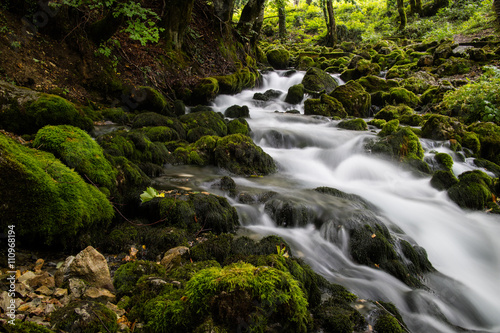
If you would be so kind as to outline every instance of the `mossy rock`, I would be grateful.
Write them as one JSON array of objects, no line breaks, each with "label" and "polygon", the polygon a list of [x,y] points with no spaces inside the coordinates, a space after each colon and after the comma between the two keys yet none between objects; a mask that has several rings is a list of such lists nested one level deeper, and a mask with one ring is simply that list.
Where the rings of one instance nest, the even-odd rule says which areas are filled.
[{"label": "mossy rock", "polygon": [[377,320],[374,326],[374,329],[379,333],[403,333],[403,329],[402,328],[398,322],[398,320],[392,316],[388,314],[383,314],[377,318]]},{"label": "mossy rock", "polygon": [[254,88],[258,75],[251,70],[247,67],[246,67],[230,75],[218,76],[213,77],[218,81],[219,87],[219,93],[224,94],[235,94],[240,92],[244,89]]},{"label": "mossy rock", "polygon": [[[479,139],[480,143],[480,157],[491,161],[497,164],[500,164],[500,126],[492,123],[478,123],[470,125],[467,129],[471,132],[476,133]],[[469,148],[473,149],[469,145],[468,149]],[[474,143],[473,146],[477,146]]]},{"label": "mossy rock", "polygon": [[279,49],[275,49],[269,50],[266,54],[267,60],[271,66],[275,69],[287,69],[289,64],[290,56],[289,52],[286,49],[282,48],[277,48]]},{"label": "mossy rock", "polygon": [[111,121],[117,124],[124,125],[128,122],[128,118],[126,113],[125,112],[122,108],[106,108],[101,111],[103,118]]},{"label": "mossy rock", "polygon": [[325,91],[327,94],[334,90],[338,85],[334,78],[332,76],[318,68],[312,67],[307,70],[307,71],[301,82],[305,89],[310,91],[319,92]]},{"label": "mossy rock", "polygon": [[279,98],[283,93],[282,91],[271,89],[270,89],[262,93],[255,93],[253,97],[254,100],[264,101],[265,102],[275,99]]},{"label": "mossy rock", "polygon": [[177,118],[169,117],[164,116],[153,112],[143,113],[136,116],[132,124],[132,128],[154,127],[163,126],[168,127],[177,132],[180,139],[186,139],[186,131],[182,123]]},{"label": "mossy rock", "polygon": [[3,332],[10,333],[55,333],[54,331],[42,325],[33,322],[25,321],[23,322],[17,319],[13,321],[13,324],[7,322],[0,324]]},{"label": "mossy rock", "polygon": [[298,281],[289,273],[281,271],[271,267],[263,266],[256,267],[247,263],[237,263],[221,268],[215,267],[203,270],[194,275],[192,279],[186,284],[186,294],[189,307],[196,309],[201,316],[211,315],[215,322],[221,323],[224,327],[233,328],[244,322],[249,329],[262,330],[269,326],[278,325],[286,332],[307,332],[307,326],[311,319],[307,309],[308,303]]},{"label": "mossy rock", "polygon": [[420,71],[402,81],[401,84],[402,87],[416,94],[423,94],[427,90],[437,84],[437,80],[435,79],[433,75],[426,72]]},{"label": "mossy rock", "polygon": [[[3,105],[8,105],[0,114],[0,127],[6,130],[20,134],[32,134],[37,132],[37,130],[47,125],[61,125],[65,124],[77,127],[89,132],[93,130],[93,121],[81,110],[72,103],[65,99],[55,95],[31,93],[27,88],[26,92],[20,96],[15,95],[14,100],[8,100],[3,101]],[[26,97],[27,94],[32,97]]]},{"label": "mossy rock", "polygon": [[474,164],[479,167],[482,168],[483,168],[493,173],[496,177],[500,177],[500,166],[492,162],[485,159],[477,158],[474,159]]},{"label": "mossy rock", "polygon": [[221,264],[223,264],[228,257],[232,254],[232,246],[234,235],[230,234],[221,234],[219,235],[211,234],[204,235],[205,240],[204,241],[193,246],[190,251],[190,258],[195,261],[201,261],[214,260]]},{"label": "mossy rock", "polygon": [[307,99],[304,104],[304,115],[318,115],[328,117],[337,117],[344,118],[348,115],[343,106],[338,100],[326,94],[322,94],[319,99]]},{"label": "mossy rock", "polygon": [[276,166],[272,158],[253,142],[252,139],[247,136],[240,134],[233,134],[224,137],[217,141],[217,144],[215,150],[215,161],[216,165],[238,175],[266,175],[275,171],[276,171]]},{"label": "mossy rock", "polygon": [[310,67],[314,66],[314,61],[311,57],[307,56],[301,56],[299,59],[297,66],[297,69],[300,70],[306,70]]},{"label": "mossy rock", "polygon": [[413,114],[413,109],[406,105],[402,104],[397,106],[389,105],[388,105],[383,108],[378,112],[375,115],[375,119],[383,119],[387,121],[393,120],[394,119],[398,119],[402,116],[405,115],[409,115]]},{"label": "mossy rock", "polygon": [[330,94],[330,96],[338,100],[342,105],[349,116],[357,117],[361,118],[365,118],[369,116],[369,112],[371,105],[371,96],[364,89],[360,84],[354,81],[350,81],[344,85],[339,86],[333,90]]},{"label": "mossy rock", "polygon": [[264,209],[267,214],[273,219],[277,225],[285,227],[304,227],[314,222],[315,214],[313,209],[299,199],[292,198],[280,195],[266,201]]},{"label": "mossy rock", "polygon": [[404,88],[400,87],[396,87],[390,89],[388,94],[383,96],[383,100],[387,103],[396,105],[400,104],[404,104],[410,107],[415,107],[420,104],[420,100],[418,96],[417,96],[412,92]]},{"label": "mossy rock", "polygon": [[144,276],[153,276],[162,278],[166,275],[166,271],[164,267],[154,262],[142,260],[129,262],[120,266],[114,274],[113,283],[118,297],[121,297],[125,295],[133,295],[134,290],[138,281]]},{"label": "mossy rock", "polygon": [[171,141],[180,140],[181,138],[178,132],[171,128],[166,126],[157,126],[153,127],[147,127],[143,129],[146,136],[153,142],[166,142]]},{"label": "mossy rock", "polygon": [[69,167],[74,169],[83,177],[87,177],[94,184],[105,187],[111,191],[116,187],[116,180],[117,172],[104,156],[102,148],[86,133],[78,128],[67,125],[61,125],[57,126],[46,126],[38,131],[32,145],[52,153]]},{"label": "mossy rock", "polygon": [[451,171],[452,170],[453,162],[454,164],[453,159],[449,154],[443,153],[436,153],[434,157],[439,166],[445,170],[447,170]]},{"label": "mossy rock", "polygon": [[163,115],[172,116],[174,115],[170,107],[166,98],[157,90],[151,87],[145,86],[140,86],[133,91],[131,96],[133,100],[135,106],[134,110],[140,111],[148,111],[158,113]]},{"label": "mossy rock", "polygon": [[361,77],[371,75],[377,75],[380,73],[381,69],[380,65],[376,63],[372,63],[371,61],[362,58],[354,64],[354,68],[349,68],[343,71],[340,76],[341,79],[347,82],[348,81],[360,79]]},{"label": "mossy rock", "polygon": [[422,137],[437,140],[441,140],[458,139],[461,133],[465,131],[464,125],[454,118],[452,118],[445,116],[432,114],[427,120],[422,127]]},{"label": "mossy rock", "polygon": [[458,180],[452,172],[448,170],[438,170],[436,171],[435,171],[431,179],[430,184],[435,188],[439,190],[447,190],[458,182]]},{"label": "mossy rock", "polygon": [[1,224],[1,229],[5,231],[8,225],[16,225],[16,233],[19,237],[19,241],[34,244],[61,244],[70,245],[78,235],[88,231],[102,230],[106,228],[114,214],[113,208],[105,195],[93,186],[87,183],[74,171],[60,162],[52,154],[42,151],[27,148],[17,143],[3,134],[0,134],[0,202],[4,203],[0,206]]},{"label": "mossy rock", "polygon": [[394,80],[386,80],[377,76],[369,75],[356,80],[358,83],[363,86],[365,90],[371,94],[380,91],[387,91],[392,88],[399,87],[398,81]]},{"label": "mossy rock", "polygon": [[425,121],[423,116],[419,114],[404,114],[399,117],[399,120],[402,125],[403,124],[411,126],[422,126]]},{"label": "mossy rock", "polygon": [[451,76],[461,74],[466,74],[470,72],[472,65],[470,61],[462,58],[450,57],[436,69],[436,74],[442,77],[445,76]]},{"label": "mossy rock", "polygon": [[233,105],[225,110],[223,115],[229,118],[250,118],[249,108],[246,105],[242,106],[237,105]]},{"label": "mossy rock", "polygon": [[419,69],[418,65],[417,67],[417,62],[413,62],[408,64],[396,65],[390,68],[386,75],[386,79],[406,78],[411,76],[415,71]]},{"label": "mossy rock", "polygon": [[[379,153],[396,159],[400,161],[418,160],[422,161],[424,154],[423,149],[419,140],[419,139],[409,128],[405,127],[394,128],[398,121],[396,120],[392,120],[385,125],[379,135],[383,137],[379,140],[368,144],[367,148],[374,153]],[[385,129],[390,126],[390,129]]]},{"label": "mossy rock", "polygon": [[338,125],[339,128],[358,131],[363,131],[368,129],[368,127],[366,123],[363,119],[359,118],[355,119],[353,119],[341,121]]},{"label": "mossy rock", "polygon": [[227,123],[228,135],[235,134],[250,135],[250,128],[247,121],[243,118],[237,118],[239,119],[234,119],[230,121]]},{"label": "mossy rock", "polygon": [[304,85],[302,84],[296,84],[298,85],[291,86],[288,90],[285,100],[285,102],[291,104],[295,105],[300,103],[303,100],[304,96]]},{"label": "mossy rock", "polygon": [[493,199],[492,193],[497,194],[492,192],[494,189],[494,180],[485,173],[479,170],[472,171],[467,171],[458,176],[459,182],[448,189],[448,194],[450,198],[461,207],[464,208],[476,210],[484,210]]},{"label": "mossy rock", "polygon": [[193,90],[191,97],[191,104],[206,104],[214,100],[219,93],[219,83],[217,79],[212,77],[208,77],[203,79],[197,84]]},{"label": "mossy rock", "polygon": [[[227,127],[224,121],[222,114],[216,113],[212,111],[203,111],[201,112],[190,113],[183,116],[179,117],[179,119],[184,125],[187,131],[200,127],[203,127],[213,131],[213,134],[218,136],[223,137],[227,135]],[[199,136],[192,139],[196,140],[200,138]]]},{"label": "mossy rock", "polygon": [[97,302],[76,300],[63,307],[58,309],[51,314],[51,322],[55,323],[55,329],[70,333],[86,333],[103,332],[103,331],[112,333],[118,331],[117,317],[115,313],[102,304]]}]

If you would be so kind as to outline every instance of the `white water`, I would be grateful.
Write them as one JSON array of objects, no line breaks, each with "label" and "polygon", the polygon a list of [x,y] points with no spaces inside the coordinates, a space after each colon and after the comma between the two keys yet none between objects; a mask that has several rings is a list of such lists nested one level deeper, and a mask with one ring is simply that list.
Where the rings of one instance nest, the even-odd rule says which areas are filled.
[{"label": "white water", "polygon": [[[376,214],[393,232],[393,237],[401,237],[426,249],[430,261],[438,272],[424,277],[427,289],[412,289],[383,271],[356,264],[349,258],[346,233],[340,230],[332,237],[327,224],[319,231],[312,225],[305,227],[278,227],[259,205],[250,206],[233,201],[248,232],[261,235],[276,234],[282,236],[291,244],[295,254],[299,254],[318,272],[333,282],[342,284],[360,297],[393,302],[401,312],[411,332],[460,332],[455,326],[482,332],[500,332],[500,233],[500,217],[479,212],[464,211],[448,199],[445,192],[439,192],[430,186],[430,178],[417,178],[396,164],[365,154],[363,146],[366,139],[376,135],[372,132],[356,132],[336,128],[337,123],[321,117],[285,114],[284,111],[295,109],[303,113],[303,104],[294,106],[283,103],[289,87],[300,82],[304,74],[298,73],[289,78],[280,76],[279,71],[264,75],[264,82],[261,88],[245,91],[234,96],[220,95],[215,101],[213,110],[222,112],[232,104],[247,105],[250,109],[249,124],[253,131],[253,140],[273,157],[279,166],[278,174],[259,178],[233,178],[241,188],[271,190],[298,198],[307,196],[305,189],[327,186],[361,196],[379,209]],[[276,101],[265,103],[252,100],[254,92],[264,92],[269,89],[281,90],[284,94]],[[422,142],[428,156],[432,156],[431,150],[451,153],[441,142],[426,140]],[[457,174],[474,168],[468,160],[461,162],[457,156],[453,170]]]}]

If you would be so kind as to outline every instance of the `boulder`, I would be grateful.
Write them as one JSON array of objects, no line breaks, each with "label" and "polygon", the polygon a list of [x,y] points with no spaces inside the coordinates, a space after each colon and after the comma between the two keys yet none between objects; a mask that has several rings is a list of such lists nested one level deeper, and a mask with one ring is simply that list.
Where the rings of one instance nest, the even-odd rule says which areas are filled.
[{"label": "boulder", "polygon": [[277,99],[279,97],[284,93],[278,90],[270,89],[263,93],[255,93],[253,97],[253,99],[261,101],[268,101],[273,99]]},{"label": "boulder", "polygon": [[167,272],[171,270],[180,264],[181,258],[184,254],[189,253],[189,248],[184,246],[180,246],[168,250],[164,255],[160,262],[161,265],[164,266]]},{"label": "boulder", "polygon": [[359,118],[355,119],[353,119],[345,120],[341,121],[338,125],[339,128],[358,131],[363,131],[368,129],[368,127],[366,123],[363,119]]},{"label": "boulder", "polygon": [[285,102],[289,103],[290,104],[299,104],[302,100],[304,97],[304,85],[302,84],[296,84],[298,85],[291,86],[288,90],[285,100]]},{"label": "boulder", "polygon": [[288,67],[290,56],[289,52],[285,49],[283,48],[279,48],[277,49],[273,49],[268,51],[266,54],[267,59],[270,65],[275,69],[287,69]]},{"label": "boulder", "polygon": [[304,104],[304,115],[316,115],[328,117],[335,117],[344,118],[348,115],[343,106],[338,100],[326,94],[322,94],[319,99],[307,99]]},{"label": "boulder", "polygon": [[225,110],[223,115],[229,118],[250,118],[249,110],[248,106],[244,106],[234,105]]},{"label": "boulder", "polygon": [[314,67],[310,67],[307,71],[301,83],[306,90],[317,92],[323,92],[329,93],[338,86],[337,82],[335,80],[332,76],[325,72],[320,69]]},{"label": "boulder", "polygon": [[349,116],[364,118],[368,117],[371,105],[371,98],[370,94],[366,92],[362,85],[354,81],[350,81],[344,85],[339,86],[333,90],[329,95],[334,98],[340,102]]},{"label": "boulder", "polygon": [[61,308],[52,313],[51,320],[54,324],[54,328],[58,331],[63,331],[68,333],[87,332],[102,332],[104,327],[106,332],[113,333],[118,332],[117,315],[101,303],[85,300],[76,300]]}]

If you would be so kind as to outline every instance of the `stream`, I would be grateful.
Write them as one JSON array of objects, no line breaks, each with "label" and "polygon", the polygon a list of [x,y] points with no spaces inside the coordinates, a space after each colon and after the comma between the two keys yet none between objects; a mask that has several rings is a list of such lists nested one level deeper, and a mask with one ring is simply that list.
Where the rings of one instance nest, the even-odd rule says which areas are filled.
[{"label": "stream", "polygon": [[[337,127],[338,122],[322,117],[304,116],[303,103],[293,106],[284,102],[288,88],[301,82],[304,72],[298,72],[290,76],[282,70],[263,75],[263,82],[259,88],[244,91],[236,95],[219,95],[212,105],[214,111],[221,112],[233,105],[247,105],[250,110],[250,125],[254,142],[272,156],[278,166],[279,172],[265,177],[233,177],[239,189],[251,196],[259,192],[274,191],[315,211],[327,212],[328,221],[320,226],[289,221],[278,225],[266,211],[263,204],[256,202],[249,204],[233,198],[227,198],[238,212],[242,226],[240,233],[255,238],[273,234],[281,236],[291,245],[294,255],[302,258],[317,272],[333,283],[341,284],[363,299],[388,301],[396,305],[411,332],[500,332],[500,216],[462,210],[448,198],[446,192],[435,190],[430,184],[430,177],[420,178],[394,163],[366,153],[364,146],[367,140],[376,136],[375,128],[362,132],[345,130]],[[349,255],[348,247],[349,237],[342,225],[343,211],[353,211],[352,204],[338,199],[312,195],[310,189],[325,186],[360,196],[373,206],[373,214],[391,230],[392,237],[404,239],[425,249],[432,264],[437,271],[423,276],[425,288],[413,289],[382,270],[355,263]],[[210,186],[210,180],[225,174],[216,168],[168,167],[164,179],[170,179],[180,172],[188,176],[184,186],[196,187],[216,193]],[[450,153],[455,159],[453,171],[456,175],[475,168],[469,159],[461,160],[443,142],[421,139],[428,160],[435,151]],[[279,98],[266,102],[253,100],[254,92],[266,92],[269,88],[284,92]],[[302,114],[284,113],[293,109],[297,110]]]}]

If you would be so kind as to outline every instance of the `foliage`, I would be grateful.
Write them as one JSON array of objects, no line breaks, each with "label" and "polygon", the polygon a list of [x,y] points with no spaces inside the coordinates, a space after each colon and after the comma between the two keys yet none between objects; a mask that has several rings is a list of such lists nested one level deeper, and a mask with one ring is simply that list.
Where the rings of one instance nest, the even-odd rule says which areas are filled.
[{"label": "foliage", "polygon": [[155,189],[151,187],[147,187],[147,189],[140,195],[141,203],[144,203],[149,201],[157,197],[164,197],[165,195],[164,193],[160,193]]},{"label": "foliage", "polygon": [[500,124],[500,69],[493,66],[483,66],[484,73],[478,81],[469,83],[455,90],[445,93],[443,98],[442,107],[450,112],[452,116],[457,116],[463,119],[468,123],[479,121],[491,121]]}]

